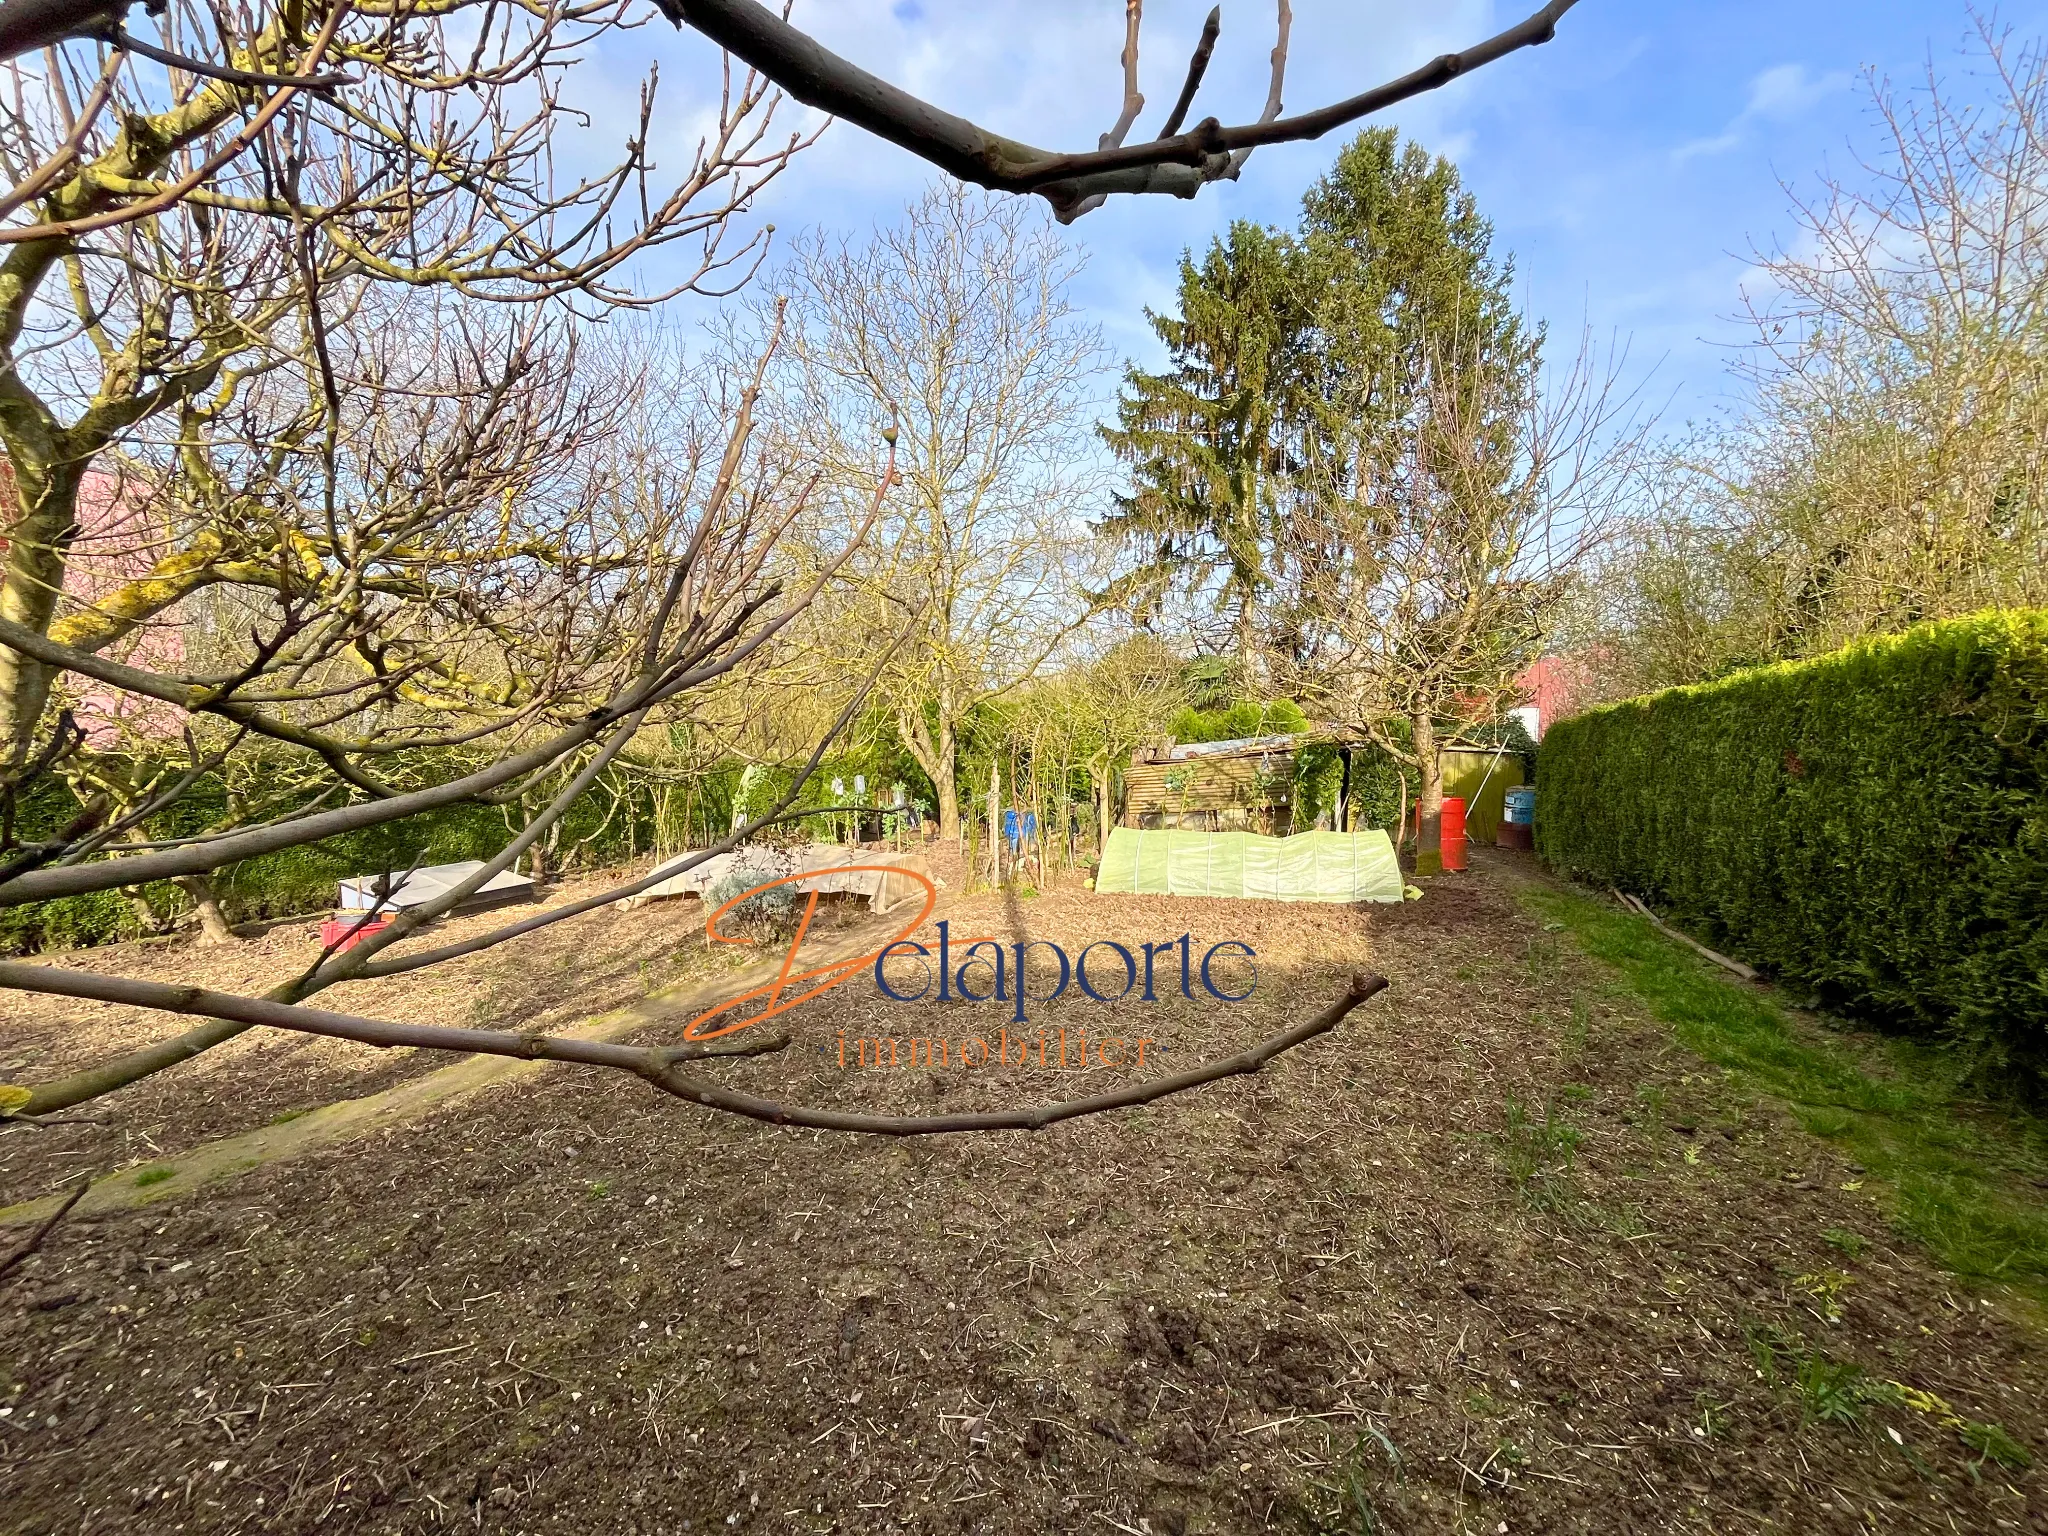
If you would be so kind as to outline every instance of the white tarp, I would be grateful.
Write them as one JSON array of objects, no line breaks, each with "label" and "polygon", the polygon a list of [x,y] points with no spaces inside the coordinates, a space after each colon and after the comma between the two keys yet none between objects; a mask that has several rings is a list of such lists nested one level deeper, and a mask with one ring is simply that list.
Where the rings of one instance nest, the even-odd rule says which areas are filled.
[{"label": "white tarp", "polygon": [[[920,873],[939,885],[923,855],[866,851],[827,844],[811,844],[790,852],[744,848],[712,856],[690,869],[684,870],[619,905],[627,909],[653,899],[684,895],[701,896],[735,870],[745,871],[757,885],[791,874],[805,873],[806,878],[792,883],[797,891],[853,894],[868,897],[872,909],[880,913],[926,893],[924,886],[910,875],[863,869],[846,869],[847,865],[882,866]],[[659,868],[676,868],[695,855],[682,853]]]},{"label": "white tarp", "polygon": [[1114,828],[1098,868],[1096,890],[1105,893],[1144,893],[1285,901],[1400,903],[1404,884],[1390,839],[1382,829],[1345,834],[1316,830],[1281,839],[1251,833]]},{"label": "white tarp", "polygon": [[[483,861],[475,860],[419,868],[410,872],[391,871],[394,888],[380,910],[401,910],[421,905],[442,895],[484,867]],[[508,870],[493,877],[461,904],[463,908],[507,902],[533,897],[534,887],[531,878]],[[378,906],[376,891],[381,875],[363,875],[339,882],[339,908],[344,911],[366,911]]]}]

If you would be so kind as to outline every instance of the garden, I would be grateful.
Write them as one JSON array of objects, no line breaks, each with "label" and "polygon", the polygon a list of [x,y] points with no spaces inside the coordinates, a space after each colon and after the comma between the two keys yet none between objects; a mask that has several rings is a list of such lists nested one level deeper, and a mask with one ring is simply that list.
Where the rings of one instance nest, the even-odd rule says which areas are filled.
[{"label": "garden", "polygon": [[[1855,92],[1857,171],[1798,183],[1788,237],[1749,263],[1719,404],[1681,424],[1625,338],[1566,323],[1509,243],[1552,239],[1481,149],[1425,114],[1514,110],[1570,47],[1638,57],[1570,0],[1381,72],[1334,8],[1278,6],[1271,50],[1192,12],[1042,22],[1122,81],[1114,125],[1069,154],[952,115],[953,70],[1033,71],[906,3],[869,28],[741,0],[69,7],[0,0],[7,195],[0,216],[0,1412],[0,1532],[1027,1533],[1996,1532],[2048,1525],[2048,227],[2028,213],[2048,175],[2048,47],[1986,19],[1913,84],[1763,65],[1725,131],[1669,150],[1668,180]],[[1141,80],[1177,89],[1149,139]],[[1050,95],[1039,135],[1081,141]]]}]

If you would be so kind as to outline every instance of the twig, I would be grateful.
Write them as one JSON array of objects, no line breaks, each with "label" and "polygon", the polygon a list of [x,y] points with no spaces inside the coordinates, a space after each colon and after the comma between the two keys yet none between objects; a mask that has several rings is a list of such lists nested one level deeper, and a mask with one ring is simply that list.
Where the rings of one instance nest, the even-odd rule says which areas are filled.
[{"label": "twig", "polygon": [[791,1045],[792,1037],[784,1033],[752,1041],[742,1039],[708,1043],[689,1043],[660,1049],[655,1053],[670,1064],[683,1061],[729,1058],[755,1057],[783,1051]]},{"label": "twig", "polygon": [[1191,58],[1183,87],[1165,123],[1155,138],[1169,138],[1179,131],[1205,74],[1220,32],[1220,5],[1213,7],[1205,20],[1199,39]]},{"label": "twig", "polygon": [[38,1128],[66,1125],[83,1125],[102,1126],[113,1123],[111,1117],[39,1115],[11,1111],[0,1115],[0,1124],[22,1124]]},{"label": "twig", "polygon": [[0,1261],[0,1277],[4,1277],[37,1250],[46,1238],[91,1188],[92,1181],[89,1175],[82,1178],[57,1208],[41,1222],[24,1243],[5,1259]]},{"label": "twig", "polygon": [[229,83],[271,88],[282,87],[311,90],[330,91],[340,86],[361,83],[354,77],[342,74],[291,76],[249,71],[196,58],[137,39],[120,26],[116,26],[105,36],[116,48],[129,51],[158,63]]},{"label": "twig", "polygon": [[1758,971],[1744,963],[1721,954],[1664,922],[1639,899],[1630,894],[1616,890],[1614,894],[1624,905],[1647,919],[1661,931],[1718,965],[1747,981],[1755,982],[1759,976]]}]

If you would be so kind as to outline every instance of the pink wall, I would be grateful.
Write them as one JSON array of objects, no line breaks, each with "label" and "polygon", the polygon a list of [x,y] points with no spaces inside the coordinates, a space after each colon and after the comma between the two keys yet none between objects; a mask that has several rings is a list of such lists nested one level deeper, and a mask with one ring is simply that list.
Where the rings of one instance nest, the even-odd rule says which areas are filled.
[{"label": "pink wall", "polygon": [[1539,711],[1539,736],[1556,721],[1578,713],[1594,701],[1596,679],[1590,659],[1582,656],[1550,655],[1537,660],[1518,677],[1516,684],[1526,701]]},{"label": "pink wall", "polygon": [[[82,611],[130,581],[147,575],[172,546],[146,482],[94,469],[85,475],[78,499],[79,528],[67,561],[63,597],[58,606],[59,620]],[[75,680],[87,688],[77,698],[76,715],[93,745],[107,748],[119,740],[121,722],[131,730],[152,737],[176,737],[183,715],[166,705]],[[109,657],[152,671],[179,671],[186,660],[183,619],[175,606],[106,649]],[[0,491],[11,506],[13,489],[11,464],[0,458]],[[8,539],[0,533],[0,555],[4,555]]]}]

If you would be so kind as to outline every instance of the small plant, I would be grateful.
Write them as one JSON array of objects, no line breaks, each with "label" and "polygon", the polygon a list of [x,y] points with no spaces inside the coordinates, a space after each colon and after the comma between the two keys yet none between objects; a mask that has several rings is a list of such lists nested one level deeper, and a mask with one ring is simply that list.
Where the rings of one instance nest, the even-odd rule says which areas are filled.
[{"label": "small plant", "polygon": [[1867,1247],[1867,1240],[1858,1232],[1842,1226],[1832,1226],[1822,1233],[1824,1241],[1852,1260],[1859,1258]]},{"label": "small plant", "polygon": [[1574,995],[1571,1004],[1570,1017],[1565,1030],[1564,1044],[1567,1055],[1575,1057],[1583,1054],[1587,1046],[1590,1029],[1591,1012],[1589,1002],[1582,996]]},{"label": "small plant", "polygon": [[1527,943],[1525,962],[1530,980],[1539,985],[1549,982],[1557,975],[1561,965],[1561,948],[1557,938],[1547,933],[1531,938]]},{"label": "small plant", "polygon": [[1841,1270],[1827,1269],[1797,1276],[1792,1279],[1793,1287],[1816,1304],[1825,1321],[1831,1325],[1840,1323],[1844,1315],[1842,1296],[1847,1287],[1853,1283],[1853,1277]]},{"label": "small plant", "polygon": [[747,892],[794,871],[792,862],[755,849],[756,859],[737,864],[707,890],[704,898],[708,914],[743,896],[719,921],[720,928],[729,934],[745,934],[769,940],[788,936],[796,928],[804,898],[793,884],[776,885],[747,896]]},{"label": "small plant", "polygon": [[1643,1084],[1637,1088],[1636,1097],[1642,1108],[1653,1138],[1661,1131],[1665,1116],[1667,1101],[1666,1089],[1656,1084]]},{"label": "small plant", "polygon": [[1697,1438],[1718,1439],[1728,1427],[1732,1404],[1718,1400],[1706,1392],[1695,1394],[1694,1405],[1700,1415],[1697,1427]]},{"label": "small plant", "polygon": [[1590,1223],[1626,1241],[1636,1241],[1649,1237],[1653,1231],[1640,1206],[1632,1202],[1622,1202],[1617,1204],[1593,1206],[1586,1214]]},{"label": "small plant", "polygon": [[1368,1425],[1355,1437],[1351,1446],[1336,1466],[1336,1481],[1315,1486],[1330,1501],[1327,1508],[1310,1517],[1307,1528],[1316,1536],[1378,1536],[1384,1529],[1370,1496],[1373,1463],[1383,1456],[1399,1482],[1406,1475],[1398,1448],[1383,1431]]},{"label": "small plant", "polygon": [[1838,1361],[1821,1354],[1811,1354],[1800,1360],[1796,1379],[1802,1399],[1802,1410],[1805,1421],[1852,1425],[1859,1420],[1863,1404],[1868,1400],[1870,1386],[1859,1367],[1852,1362]]},{"label": "small plant", "polygon": [[1577,1127],[1558,1117],[1554,1103],[1546,1101],[1542,1121],[1533,1120],[1518,1100],[1510,1095],[1505,1105],[1506,1128],[1498,1143],[1502,1168],[1522,1192],[1526,1201],[1535,1209],[1556,1211],[1570,1202],[1571,1192],[1565,1177],[1574,1161],[1581,1134]]},{"label": "small plant", "polygon": [[1759,1378],[1773,1385],[1779,1380],[1781,1360],[1797,1358],[1800,1352],[1797,1341],[1773,1323],[1745,1322],[1743,1326],[1744,1339]]},{"label": "small plant", "polygon": [[168,1167],[154,1167],[139,1172],[134,1179],[135,1185],[145,1187],[174,1178],[175,1170]]},{"label": "small plant", "polygon": [[2009,1470],[2023,1470],[2031,1464],[2031,1454],[1995,1422],[1964,1420],[1957,1431],[1962,1440],[1980,1454],[1979,1466],[1986,1459],[1995,1461]]}]

